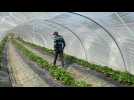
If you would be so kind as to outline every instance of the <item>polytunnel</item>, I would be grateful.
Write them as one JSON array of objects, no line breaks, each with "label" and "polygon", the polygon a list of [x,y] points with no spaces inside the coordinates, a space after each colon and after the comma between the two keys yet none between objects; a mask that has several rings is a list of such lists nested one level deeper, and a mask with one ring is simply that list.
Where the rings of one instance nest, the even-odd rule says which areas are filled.
[{"label": "polytunnel", "polygon": [[[0,65],[1,63],[0,72],[0,86],[27,87],[69,87],[67,86],[79,87],[83,86],[86,87],[90,86],[97,87],[109,87],[130,86],[134,86],[134,32],[134,13],[132,12],[0,12],[0,45],[1,49],[0,54]],[[54,43],[54,39],[52,33],[57,32],[64,38],[66,44],[64,52],[64,59],[65,67],[60,66],[60,59],[57,60],[58,65],[54,66],[52,63],[54,59],[54,51],[53,47]]]}]

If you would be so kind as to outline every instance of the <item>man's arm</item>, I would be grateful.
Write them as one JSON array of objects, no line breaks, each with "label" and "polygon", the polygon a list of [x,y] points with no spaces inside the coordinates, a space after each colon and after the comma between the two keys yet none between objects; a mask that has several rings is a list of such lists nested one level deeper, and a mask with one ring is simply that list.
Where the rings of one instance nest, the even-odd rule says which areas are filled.
[{"label": "man's arm", "polygon": [[63,50],[65,48],[66,44],[64,38],[63,41]]},{"label": "man's arm", "polygon": [[54,38],[54,50],[56,50],[57,44],[57,38]]}]

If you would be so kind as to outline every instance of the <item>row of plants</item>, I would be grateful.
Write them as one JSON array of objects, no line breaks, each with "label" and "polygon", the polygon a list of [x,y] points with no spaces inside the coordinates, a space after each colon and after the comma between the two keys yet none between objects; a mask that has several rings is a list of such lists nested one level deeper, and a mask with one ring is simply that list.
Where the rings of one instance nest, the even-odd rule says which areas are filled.
[{"label": "row of plants", "polygon": [[3,65],[2,61],[3,57],[3,52],[5,45],[7,41],[7,37],[5,37],[2,41],[1,39],[0,46],[0,69]]},{"label": "row of plants", "polygon": [[[127,72],[123,72],[114,70],[111,68],[107,66],[103,66],[94,64],[92,64],[84,60],[77,58],[73,56],[67,55],[69,54],[64,54],[65,60],[68,60],[70,62],[76,63],[85,67],[87,67],[93,70],[95,70],[104,74],[108,77],[109,77],[114,80],[118,81],[122,84],[127,85],[134,85],[134,75],[131,74]],[[45,52],[50,53],[48,54],[53,54],[54,51],[52,49],[44,48],[46,47],[41,47],[37,45],[27,42],[23,40],[19,40],[22,42],[32,47],[36,48],[40,48]]]},{"label": "row of plants", "polygon": [[30,51],[21,44],[16,41],[17,40],[13,40],[11,41],[15,44],[16,48],[18,48],[21,52],[25,56],[29,59],[35,62],[40,66],[43,68],[44,68],[49,71],[51,75],[59,81],[61,81],[64,85],[68,86],[79,87],[88,87],[92,85],[88,84],[84,81],[79,81],[74,79],[71,75],[71,73],[67,72],[62,68],[57,67],[59,66],[55,66],[53,65],[48,63],[47,61],[33,53],[33,52]]}]

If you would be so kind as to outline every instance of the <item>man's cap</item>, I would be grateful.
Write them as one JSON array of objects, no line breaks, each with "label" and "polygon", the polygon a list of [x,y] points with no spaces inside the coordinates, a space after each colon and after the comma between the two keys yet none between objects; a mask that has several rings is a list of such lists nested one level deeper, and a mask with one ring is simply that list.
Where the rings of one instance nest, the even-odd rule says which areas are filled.
[{"label": "man's cap", "polygon": [[54,32],[53,35],[58,35],[58,32]]}]

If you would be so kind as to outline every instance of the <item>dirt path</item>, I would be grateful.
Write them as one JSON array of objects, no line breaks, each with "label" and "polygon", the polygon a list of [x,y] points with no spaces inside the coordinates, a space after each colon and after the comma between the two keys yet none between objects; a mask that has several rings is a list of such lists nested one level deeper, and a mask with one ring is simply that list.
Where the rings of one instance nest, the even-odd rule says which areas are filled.
[{"label": "dirt path", "polygon": [[19,86],[24,87],[49,87],[49,84],[43,80],[43,79],[39,77],[39,75],[34,72],[29,66],[28,64],[24,62],[24,61],[18,53],[15,48],[11,43],[9,43],[8,48],[8,58],[9,64],[12,70],[13,75],[16,82],[14,85],[16,87],[21,87]]},{"label": "dirt path", "polygon": [[[19,52],[20,55],[23,59],[29,66],[31,69],[32,67],[32,70],[36,73],[43,79],[52,87],[65,87],[61,82],[56,80],[55,78],[51,76],[49,72],[47,70],[43,69],[40,67],[38,66],[40,65],[38,65],[34,62],[30,60],[26,57],[23,56],[25,55],[23,55],[20,53]],[[20,51],[18,50],[17,50],[18,52]]]},{"label": "dirt path", "polygon": [[0,71],[0,87],[11,87],[12,85],[10,79],[9,72],[7,64],[8,63],[7,58],[7,44],[6,44],[4,49],[3,52],[2,65]]},{"label": "dirt path", "polygon": [[[93,70],[91,70],[88,68],[83,67],[77,64],[72,64],[67,67],[65,69],[73,74],[73,77],[78,80],[83,80],[87,82],[88,83],[92,84],[93,87],[116,87],[123,86],[121,85],[117,82],[116,81],[112,81],[112,80],[107,78],[106,76],[101,73],[99,73]],[[30,47],[29,46],[22,43],[25,47],[34,53],[48,61],[50,63],[52,63],[53,59],[53,56],[51,56],[45,53],[42,53],[38,50],[34,48]],[[58,61],[58,66],[60,63],[60,61]]]}]

